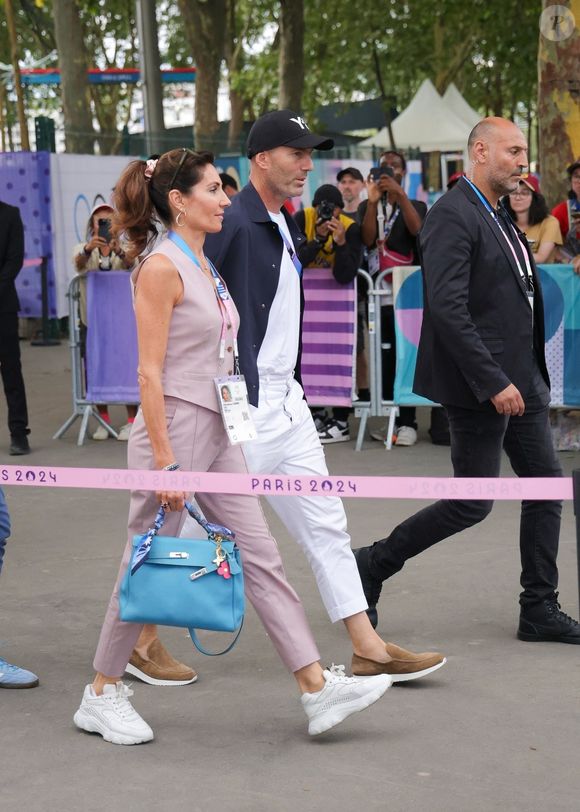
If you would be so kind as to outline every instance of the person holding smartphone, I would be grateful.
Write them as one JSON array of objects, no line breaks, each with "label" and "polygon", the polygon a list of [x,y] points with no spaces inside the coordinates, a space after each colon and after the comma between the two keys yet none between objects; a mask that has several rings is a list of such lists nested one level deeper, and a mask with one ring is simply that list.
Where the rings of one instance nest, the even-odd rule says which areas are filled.
[{"label": "person holding smartphone", "polygon": [[[93,271],[130,270],[132,266],[118,242],[111,235],[111,220],[114,210],[109,204],[99,203],[93,209],[88,220],[85,241],[76,245],[73,252],[73,263],[78,274]],[[87,318],[86,287],[84,278],[80,286],[79,318],[80,322],[81,356],[85,361]],[[136,405],[127,405],[127,422],[120,428],[117,439],[121,441],[128,441],[137,410]],[[93,440],[106,440],[111,435],[100,424],[92,435]],[[101,417],[109,424],[110,420],[107,404],[99,404],[97,408]]]},{"label": "person holding smartphone", "polygon": [[[390,266],[418,264],[416,254],[416,239],[427,211],[426,203],[409,198],[403,189],[406,170],[406,160],[400,152],[386,151],[381,155],[379,165],[371,169],[367,183],[368,200],[361,203],[359,209],[359,219],[363,244],[368,248],[368,264],[369,272],[373,277]],[[383,340],[390,344],[391,349],[383,352],[382,362],[383,372],[383,399],[392,401],[396,363],[396,344],[392,287],[390,276],[385,279],[387,294],[381,307],[381,327]],[[403,447],[415,445],[417,439],[416,411],[414,407],[400,407],[396,423],[395,445]],[[379,241],[378,224],[377,219],[382,206],[384,217],[384,240]],[[375,439],[385,442],[387,425],[370,435]]]}]

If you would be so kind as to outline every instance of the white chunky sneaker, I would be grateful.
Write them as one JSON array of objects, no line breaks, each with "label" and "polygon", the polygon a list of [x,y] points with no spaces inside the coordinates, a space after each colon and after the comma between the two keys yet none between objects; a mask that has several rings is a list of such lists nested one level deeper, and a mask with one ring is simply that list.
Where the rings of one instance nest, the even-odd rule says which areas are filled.
[{"label": "white chunky sneaker", "polygon": [[336,666],[333,664],[330,669],[324,669],[323,674],[326,685],[317,693],[304,693],[300,699],[309,721],[308,733],[313,736],[320,734],[339,724],[352,714],[367,708],[379,699],[393,683],[390,676],[386,674],[365,678],[349,677],[345,676],[343,665]]},{"label": "white chunky sneaker", "polygon": [[100,734],[105,740],[114,744],[127,745],[138,744],[152,740],[154,736],[152,729],[139,715],[127,698],[133,695],[133,691],[120,681],[115,684],[108,684],[104,686],[103,694],[99,697],[95,694],[91,685],[86,686],[81,704],[74,716],[74,722],[77,727],[88,732]]}]

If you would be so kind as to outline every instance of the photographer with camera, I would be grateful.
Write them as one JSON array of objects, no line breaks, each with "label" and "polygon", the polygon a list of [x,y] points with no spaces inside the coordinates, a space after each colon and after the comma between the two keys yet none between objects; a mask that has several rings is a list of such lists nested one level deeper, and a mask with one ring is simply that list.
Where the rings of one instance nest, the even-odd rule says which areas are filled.
[{"label": "photographer with camera", "polygon": [[294,216],[296,223],[306,237],[306,242],[298,250],[298,257],[304,268],[311,267],[321,267],[332,268],[334,277],[339,284],[349,284],[356,276],[360,264],[362,247],[360,229],[356,222],[342,213],[344,206],[342,195],[336,187],[328,183],[319,187],[314,194],[312,206],[297,212]]},{"label": "photographer with camera", "polygon": [[[131,270],[132,264],[128,261],[122,248],[111,235],[111,221],[114,211],[110,204],[100,203],[94,207],[89,217],[87,225],[85,242],[76,245],[73,251],[73,261],[76,272],[82,274],[91,271]],[[81,356],[85,362],[86,354],[87,307],[86,296],[86,280],[82,278],[80,286],[79,316],[80,326]],[[120,428],[117,439],[123,441],[128,441],[132,425],[137,412],[137,406],[127,405],[127,423]],[[110,435],[100,424],[92,435],[93,440],[106,440]],[[101,403],[97,406],[101,419],[110,424],[110,419],[107,405]]]},{"label": "photographer with camera", "polygon": [[[386,151],[381,155],[379,166],[371,169],[367,183],[368,200],[361,203],[359,210],[362,239],[368,250],[368,263],[369,273],[374,276],[385,269],[403,265],[417,264],[416,253],[416,238],[428,209],[424,202],[409,199],[402,187],[407,166],[404,156],[397,151]],[[383,352],[382,366],[383,372],[383,398],[392,401],[396,362],[394,314],[391,279],[387,276],[384,283],[387,290],[381,309],[381,321],[382,339],[390,344],[390,349]],[[415,445],[417,439],[415,407],[399,407],[395,444],[401,446]],[[375,432],[371,436],[382,441],[386,439],[386,431]]]},{"label": "photographer with camera", "polygon": [[568,193],[568,199],[560,203],[552,210],[552,214],[559,222],[564,244],[559,250],[559,257],[561,262],[573,265],[575,274],[580,274],[580,157],[566,169],[570,182],[570,189]]},{"label": "photographer with camera", "polygon": [[[331,268],[335,279],[340,284],[348,284],[355,279],[361,262],[362,246],[359,224],[342,213],[344,202],[340,192],[334,185],[326,184],[318,188],[314,195],[312,206],[297,212],[294,216],[296,223],[306,237],[306,242],[296,251],[304,269],[310,268]],[[313,409],[313,416],[322,444],[350,441],[348,417],[351,410],[346,407],[335,407],[332,417],[328,417],[325,410]]]}]

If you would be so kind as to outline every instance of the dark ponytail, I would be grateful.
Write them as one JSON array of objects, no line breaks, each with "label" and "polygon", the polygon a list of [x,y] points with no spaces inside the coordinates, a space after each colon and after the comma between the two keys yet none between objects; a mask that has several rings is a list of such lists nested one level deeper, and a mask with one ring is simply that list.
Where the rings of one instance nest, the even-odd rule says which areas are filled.
[{"label": "dark ponytail", "polygon": [[[157,224],[160,220],[169,229],[173,219],[168,197],[170,189],[176,189],[187,195],[200,180],[206,165],[213,164],[214,156],[208,152],[198,153],[188,149],[175,149],[161,155],[151,173],[151,163],[141,160],[132,161],[125,169],[115,187],[113,197],[115,212],[113,220],[113,232],[115,236],[124,235],[129,244],[127,255],[130,261],[143,254],[156,237],[158,232]],[[149,165],[148,177],[144,174]]]}]

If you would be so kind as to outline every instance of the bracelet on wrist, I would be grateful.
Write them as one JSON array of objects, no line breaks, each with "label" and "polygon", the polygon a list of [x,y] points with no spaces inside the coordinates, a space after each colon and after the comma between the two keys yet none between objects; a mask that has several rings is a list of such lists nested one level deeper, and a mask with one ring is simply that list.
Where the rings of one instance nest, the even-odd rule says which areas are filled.
[{"label": "bracelet on wrist", "polygon": [[180,467],[179,463],[175,462],[163,467],[161,470],[166,471],[175,471],[180,469]]}]

